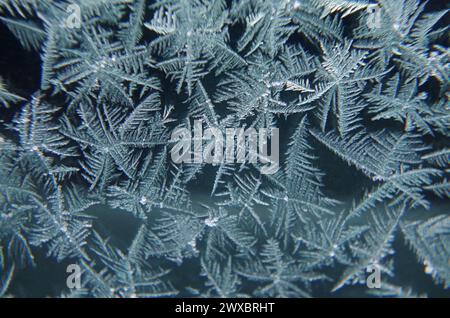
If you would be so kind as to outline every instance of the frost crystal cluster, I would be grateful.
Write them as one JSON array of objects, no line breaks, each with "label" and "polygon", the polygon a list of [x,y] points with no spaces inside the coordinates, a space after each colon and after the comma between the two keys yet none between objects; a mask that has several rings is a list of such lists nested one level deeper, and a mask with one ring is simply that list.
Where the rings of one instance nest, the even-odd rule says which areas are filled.
[{"label": "frost crystal cluster", "polygon": [[[296,297],[360,295],[412,297],[447,293],[450,286],[450,140],[448,12],[443,1],[391,0],[0,0],[1,60],[23,74],[12,74],[5,65],[0,71],[0,296],[107,297]],[[274,174],[262,173],[262,160],[222,161],[209,164],[196,161],[173,162],[170,153],[176,141],[170,135],[176,128],[194,132],[195,122],[226,135],[226,129],[279,129],[279,168]],[[24,68],[21,61],[14,60],[14,55],[35,57],[39,74]],[[79,284],[71,284],[69,268],[80,270]],[[212,141],[203,134],[193,142],[206,148]],[[20,52],[5,54],[14,45],[22,47]],[[265,145],[269,150],[275,141],[269,138]],[[55,273],[50,277],[38,276],[47,271]],[[35,87],[24,79],[35,78]]]}]

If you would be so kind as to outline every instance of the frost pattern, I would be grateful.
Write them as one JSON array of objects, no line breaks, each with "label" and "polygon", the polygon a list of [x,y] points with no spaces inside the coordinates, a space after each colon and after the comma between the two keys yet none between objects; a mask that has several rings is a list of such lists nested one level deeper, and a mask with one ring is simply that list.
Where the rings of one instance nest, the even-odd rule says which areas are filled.
[{"label": "frost pattern", "polygon": [[[78,264],[82,271],[82,289],[76,290],[63,289],[57,297],[162,297],[185,296],[214,297],[316,297],[315,285],[327,286],[329,296],[365,283],[366,270],[370,265],[381,269],[383,280],[382,289],[367,293],[379,296],[415,297],[424,294],[396,281],[396,248],[393,243],[406,241],[435,283],[444,289],[450,287],[449,215],[435,213],[434,201],[449,206],[449,50],[445,45],[447,27],[442,22],[449,11],[436,11],[420,0],[349,1],[345,0],[156,0],[60,0],[0,0],[0,21],[26,50],[41,56],[40,88],[30,96],[22,96],[1,73],[0,84],[0,108],[12,117],[0,118],[0,296],[15,295],[15,276],[38,265],[35,254],[45,252],[48,260]],[[170,159],[171,131],[182,126],[191,130],[194,120],[202,120],[206,128],[282,128],[280,171],[273,175],[261,174],[258,164],[173,164]],[[336,176],[343,165],[365,185],[351,194],[352,205],[336,193]],[[118,215],[134,222],[128,242],[122,242],[115,227],[107,220]],[[78,4],[81,14],[80,28],[67,27],[68,5]],[[379,26],[367,24],[375,7],[378,11]],[[179,275],[188,272],[194,275],[180,283]],[[108,217],[96,212],[107,209]],[[330,165],[324,157],[341,165]]]}]

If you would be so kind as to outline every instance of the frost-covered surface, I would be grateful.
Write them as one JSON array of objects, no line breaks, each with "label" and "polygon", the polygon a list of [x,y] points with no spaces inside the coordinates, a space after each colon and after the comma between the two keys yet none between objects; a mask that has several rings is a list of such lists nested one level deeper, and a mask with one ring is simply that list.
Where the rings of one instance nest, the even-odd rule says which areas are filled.
[{"label": "frost-covered surface", "polygon": [[[15,36],[25,50],[40,55],[40,88],[28,97],[16,92],[29,89],[2,79],[0,84],[0,169],[0,296],[44,296],[38,281],[26,277],[52,268],[59,274],[49,279],[48,296],[129,297],[199,296],[204,297],[291,297],[347,295],[422,296],[432,290],[414,290],[420,277],[400,278],[405,269],[398,256],[409,249],[415,253],[420,275],[431,277],[443,294],[450,285],[449,144],[450,112],[448,100],[449,66],[447,11],[417,0],[241,0],[171,0],[163,1],[129,0],[0,0],[2,30]],[[274,174],[263,174],[259,163],[178,164],[171,161],[171,132],[176,128],[191,128],[195,120],[202,120],[205,128],[280,128],[280,170]],[[69,264],[81,269],[81,289],[70,289],[65,284]],[[368,289],[369,268],[380,270],[382,288]]]}]

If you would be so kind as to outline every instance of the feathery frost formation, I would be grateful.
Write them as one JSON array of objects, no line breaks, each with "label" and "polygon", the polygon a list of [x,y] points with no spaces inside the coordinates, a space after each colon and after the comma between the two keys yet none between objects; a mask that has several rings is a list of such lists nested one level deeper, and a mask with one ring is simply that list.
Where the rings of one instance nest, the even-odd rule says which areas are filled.
[{"label": "feathery frost formation", "polygon": [[[415,281],[399,279],[398,254],[400,249],[412,250],[424,276],[429,275],[443,292],[450,286],[450,186],[449,181],[450,137],[448,26],[444,23],[448,10],[436,10],[434,4],[415,0],[43,0],[0,0],[0,19],[5,31],[16,37],[25,50],[40,56],[40,85],[29,97],[19,93],[20,83],[13,84],[0,69],[0,143],[0,296],[21,296],[14,280],[23,273],[58,261],[64,274],[68,263],[81,270],[80,288],[63,288],[51,296],[79,297],[292,297],[331,296],[362,285],[362,291],[377,296],[417,297],[428,290],[414,290]],[[214,128],[225,133],[226,128],[280,128],[280,168],[275,174],[263,174],[259,163],[177,164],[171,160],[172,130],[179,128],[193,129],[193,122],[201,120],[204,128]],[[110,218],[133,219],[126,230],[129,240],[122,239]],[[334,179],[354,177],[361,186],[344,197],[338,183],[355,181]],[[368,268],[381,272],[380,288],[368,288]],[[447,212],[439,212],[437,203],[446,207]],[[207,138],[200,139],[200,146],[209,144]],[[345,165],[350,173],[339,175]]]}]

